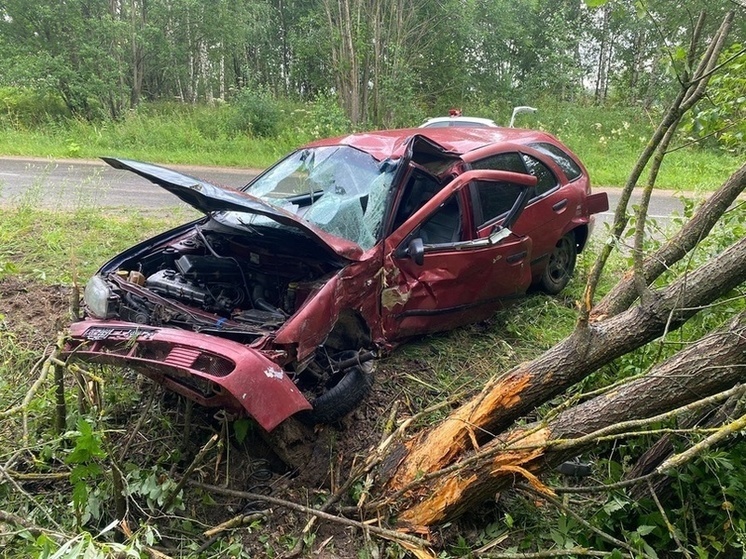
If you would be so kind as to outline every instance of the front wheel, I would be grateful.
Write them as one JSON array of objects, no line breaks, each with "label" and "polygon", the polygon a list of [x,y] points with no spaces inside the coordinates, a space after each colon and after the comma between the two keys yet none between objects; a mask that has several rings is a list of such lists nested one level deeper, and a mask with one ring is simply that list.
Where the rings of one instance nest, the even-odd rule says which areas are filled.
[{"label": "front wheel", "polygon": [[313,409],[310,415],[315,423],[331,423],[340,419],[355,409],[369,392],[373,383],[373,362],[367,362],[352,367],[341,373],[334,375],[340,377],[336,383],[331,386],[322,394],[312,402]]},{"label": "front wheel", "polygon": [[577,251],[574,233],[568,233],[559,240],[549,257],[549,261],[543,273],[539,282],[540,289],[549,294],[555,295],[561,292],[568,283],[573,273],[577,257]]}]

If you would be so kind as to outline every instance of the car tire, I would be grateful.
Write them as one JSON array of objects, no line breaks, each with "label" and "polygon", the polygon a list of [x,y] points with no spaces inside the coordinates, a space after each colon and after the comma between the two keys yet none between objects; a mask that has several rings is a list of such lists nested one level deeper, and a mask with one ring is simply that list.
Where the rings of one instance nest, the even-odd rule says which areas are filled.
[{"label": "car tire", "polygon": [[338,383],[333,386],[313,401],[312,420],[317,423],[330,423],[340,419],[355,409],[369,392],[372,386],[373,380],[371,368],[364,365],[360,366],[354,366],[347,370]]},{"label": "car tire", "polygon": [[562,237],[557,243],[553,251],[549,256],[549,260],[538,284],[539,288],[548,294],[555,295],[561,292],[568,283],[573,274],[577,258],[577,248],[574,234],[571,232]]}]

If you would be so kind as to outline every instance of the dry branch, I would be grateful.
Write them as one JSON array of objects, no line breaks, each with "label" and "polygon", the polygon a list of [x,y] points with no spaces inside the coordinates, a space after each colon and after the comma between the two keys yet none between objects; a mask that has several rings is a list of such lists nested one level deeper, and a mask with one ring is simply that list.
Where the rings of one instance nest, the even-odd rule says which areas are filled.
[{"label": "dry branch", "polygon": [[239,491],[189,480],[189,485],[214,493],[247,499],[262,501],[300,512],[316,516],[330,522],[353,527],[375,534],[383,538],[424,549],[429,545],[427,541],[396,530],[386,529],[340,516],[336,516],[322,511],[279,498],[250,492]]},{"label": "dry branch", "polygon": [[200,450],[184,473],[181,479],[170,493],[164,502],[163,506],[163,510],[167,511],[174,501],[195,469],[201,464],[205,456],[218,440],[218,435],[214,434]]},{"label": "dry branch", "polygon": [[61,533],[47,530],[22,517],[7,511],[0,510],[0,523],[12,524],[26,530],[32,535],[36,537],[43,534],[60,543],[61,543],[70,539],[70,537]]}]

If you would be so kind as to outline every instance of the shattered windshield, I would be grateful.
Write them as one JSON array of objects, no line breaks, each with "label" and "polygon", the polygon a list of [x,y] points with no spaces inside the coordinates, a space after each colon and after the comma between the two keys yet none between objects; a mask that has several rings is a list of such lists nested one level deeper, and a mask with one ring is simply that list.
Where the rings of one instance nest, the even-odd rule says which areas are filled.
[{"label": "shattered windshield", "polygon": [[[380,162],[362,151],[346,146],[331,146],[299,150],[278,163],[246,187],[245,192],[301,217],[306,221],[326,232],[353,242],[365,249],[371,248],[378,240],[386,197],[397,168],[396,162],[386,161]],[[273,221],[268,217],[240,212],[227,212],[222,215],[223,220],[247,226],[259,226],[288,227]]]}]

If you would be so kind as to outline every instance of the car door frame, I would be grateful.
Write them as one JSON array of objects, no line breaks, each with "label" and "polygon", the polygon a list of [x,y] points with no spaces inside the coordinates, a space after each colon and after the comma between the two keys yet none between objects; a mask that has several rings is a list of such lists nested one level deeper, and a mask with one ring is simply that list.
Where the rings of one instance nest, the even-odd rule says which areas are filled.
[{"label": "car door frame", "polygon": [[[560,167],[551,157],[529,145],[506,143],[499,146],[491,146],[471,152],[463,157],[469,167],[480,160],[506,153],[517,153],[521,158],[528,156],[540,162],[554,176],[556,183],[555,187],[530,199],[526,206],[528,213],[524,212],[523,219],[517,224],[516,233],[531,236],[534,243],[531,266],[535,277],[541,274],[558,240],[571,230],[588,223],[588,218],[583,209],[583,192],[588,189],[588,172],[576,159],[572,159],[580,167],[581,175],[571,181]],[[530,173],[524,160],[525,172]],[[529,214],[534,215],[533,219],[529,219]]]},{"label": "car door frame", "polygon": [[[381,323],[386,338],[390,340],[447,329],[488,317],[507,300],[523,295],[531,283],[530,265],[531,238],[516,236],[510,229],[525,206],[536,180],[533,175],[491,170],[471,170],[460,175],[446,185],[412,215],[384,241],[383,266],[380,295]],[[524,189],[506,218],[489,236],[478,238],[472,215],[471,184],[475,181],[518,184]],[[458,195],[462,205],[462,241],[427,246],[417,235],[420,227],[453,197]]]}]

